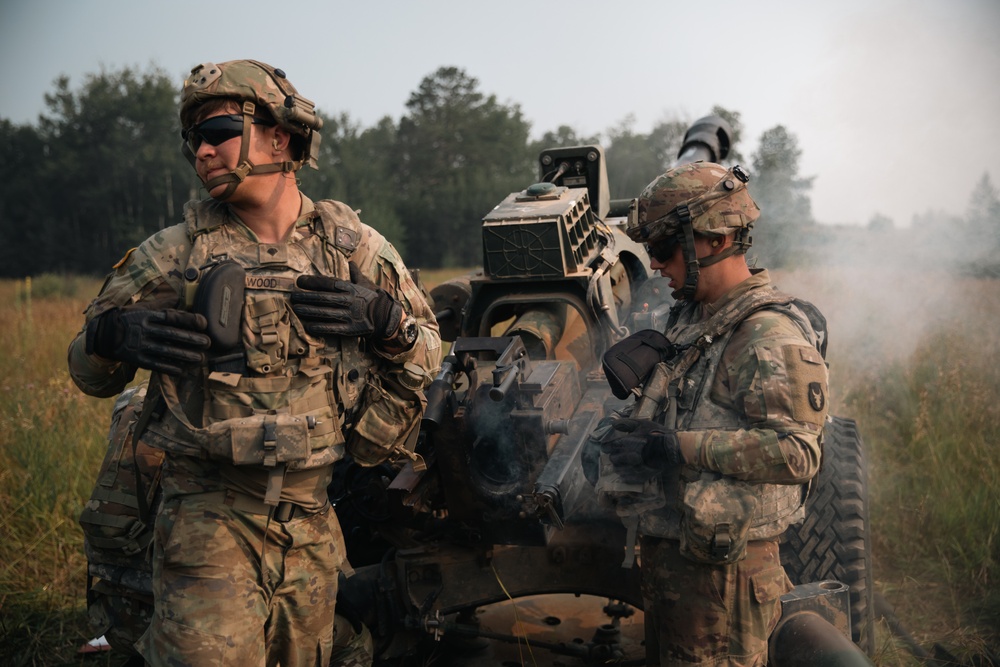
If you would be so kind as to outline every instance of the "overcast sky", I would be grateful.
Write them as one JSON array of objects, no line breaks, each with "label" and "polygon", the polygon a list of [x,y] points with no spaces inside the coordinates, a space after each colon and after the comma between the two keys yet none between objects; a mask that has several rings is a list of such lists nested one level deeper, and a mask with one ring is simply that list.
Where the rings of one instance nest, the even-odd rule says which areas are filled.
[{"label": "overcast sky", "polygon": [[962,214],[975,184],[986,171],[1000,185],[1000,0],[673,1],[663,0],[577,0],[562,2],[514,0],[383,0],[208,3],[176,0],[151,3],[132,0],[0,0],[0,116],[16,123],[35,123],[57,76],[65,74],[78,89],[87,73],[156,64],[179,80],[196,63],[250,57],[284,68],[290,80],[326,114],[345,112],[366,127],[387,115],[398,121],[420,80],[441,66],[456,65],[479,80],[481,91],[520,105],[536,136],[566,123],[582,134],[603,133],[632,115],[636,132],[647,132],[657,121],[676,117],[693,121],[717,104],[742,113],[746,128],[742,152],[749,157],[763,131],[780,123],[798,137],[802,151],[801,176],[815,176],[812,200],[815,217],[822,222],[864,224],[878,211],[907,227],[913,214],[932,208]]}]

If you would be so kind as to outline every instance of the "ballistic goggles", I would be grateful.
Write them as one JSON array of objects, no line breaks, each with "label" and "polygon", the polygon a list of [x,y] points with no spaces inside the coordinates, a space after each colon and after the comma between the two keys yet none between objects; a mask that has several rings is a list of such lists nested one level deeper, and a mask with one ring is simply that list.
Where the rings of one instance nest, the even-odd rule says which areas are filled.
[{"label": "ballistic goggles", "polygon": [[674,234],[654,243],[646,243],[645,248],[649,256],[660,264],[664,264],[672,258],[681,241],[679,234]]},{"label": "ballistic goggles", "polygon": [[[196,153],[203,141],[214,147],[231,139],[241,136],[243,132],[244,115],[239,114],[231,114],[212,117],[181,132],[181,136],[186,142],[192,153]],[[270,127],[276,125],[273,121],[253,117],[252,123]]]}]

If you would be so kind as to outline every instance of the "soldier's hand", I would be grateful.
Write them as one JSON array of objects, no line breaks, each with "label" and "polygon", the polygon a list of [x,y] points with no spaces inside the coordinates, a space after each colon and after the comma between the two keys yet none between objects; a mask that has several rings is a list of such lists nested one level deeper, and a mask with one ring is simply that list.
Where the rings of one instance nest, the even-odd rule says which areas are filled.
[{"label": "soldier's hand", "polygon": [[624,418],[614,422],[613,428],[604,439],[601,445],[602,452],[608,456],[610,461],[616,468],[648,468],[659,471],[679,466],[683,461],[676,435],[674,432],[651,420]]},{"label": "soldier's hand", "polygon": [[387,339],[397,331],[404,311],[400,303],[365,277],[352,262],[349,266],[351,281],[346,281],[318,275],[299,276],[295,284],[299,289],[291,293],[292,309],[303,323],[310,334],[323,337],[336,336],[372,336],[379,340]]},{"label": "soldier's hand", "polygon": [[100,315],[87,325],[86,340],[86,350],[88,354],[96,354],[102,357],[133,364],[139,367],[170,375],[181,375],[184,366],[205,363],[206,357],[205,351],[211,346],[211,338],[204,333],[207,323],[203,315],[173,309],[153,310],[133,308],[114,308]]}]

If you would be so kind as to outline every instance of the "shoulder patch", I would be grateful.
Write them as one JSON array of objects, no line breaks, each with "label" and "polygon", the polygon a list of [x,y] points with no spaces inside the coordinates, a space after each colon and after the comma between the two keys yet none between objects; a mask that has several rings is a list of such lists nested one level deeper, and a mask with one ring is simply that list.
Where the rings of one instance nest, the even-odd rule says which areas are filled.
[{"label": "shoulder patch", "polygon": [[814,347],[806,345],[789,345],[782,348],[788,383],[788,390],[792,411],[792,417],[797,421],[803,422],[822,428],[827,413],[828,375],[825,363],[821,355]]},{"label": "shoulder patch", "polygon": [[112,268],[116,270],[126,265],[130,258],[137,248],[133,247],[134,248],[129,249],[125,254],[118,262],[114,264]]}]

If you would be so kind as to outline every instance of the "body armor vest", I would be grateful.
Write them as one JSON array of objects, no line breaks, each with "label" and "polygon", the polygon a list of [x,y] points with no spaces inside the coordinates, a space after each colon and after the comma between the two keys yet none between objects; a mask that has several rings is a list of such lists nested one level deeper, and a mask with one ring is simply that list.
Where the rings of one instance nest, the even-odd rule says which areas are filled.
[{"label": "body armor vest", "polygon": [[229,218],[224,205],[208,200],[189,204],[184,214],[191,246],[184,274],[188,306],[200,276],[222,261],[237,262],[246,272],[242,311],[240,369],[210,357],[202,371],[180,377],[156,376],[164,407],[162,416],[148,426],[146,439],[156,447],[181,454],[276,469],[299,470],[328,465],[343,457],[346,428],[350,426],[358,400],[375,363],[373,355],[362,350],[359,338],[337,338],[329,342],[309,335],[290,307],[289,296],[298,275],[319,274],[349,280],[348,259],[357,246],[361,225],[354,212],[340,202],[318,201],[314,212],[299,223],[291,241],[278,244],[257,243],[227,224]]},{"label": "body armor vest", "polygon": [[[744,416],[711,401],[708,394],[723,354],[737,326],[753,312],[763,309],[775,310],[791,318],[802,330],[808,340],[819,349],[822,342],[805,311],[797,306],[795,298],[771,288],[758,288],[738,297],[708,320],[697,322],[692,320],[696,313],[694,305],[684,305],[670,317],[666,338],[684,351],[658,369],[668,377],[665,406],[659,417],[667,428],[682,431],[708,429],[718,430],[750,428]],[[785,528],[804,519],[806,485],[794,485],[744,482],[715,472],[698,470],[692,466],[686,466],[677,471],[670,471],[660,476],[659,500],[639,516],[638,532],[644,535],[672,539],[681,539],[683,503],[687,487],[694,483],[710,486],[716,497],[730,496],[734,499],[751,494],[756,500],[746,540],[771,539],[783,533]],[[803,308],[813,308],[803,302]]]}]

